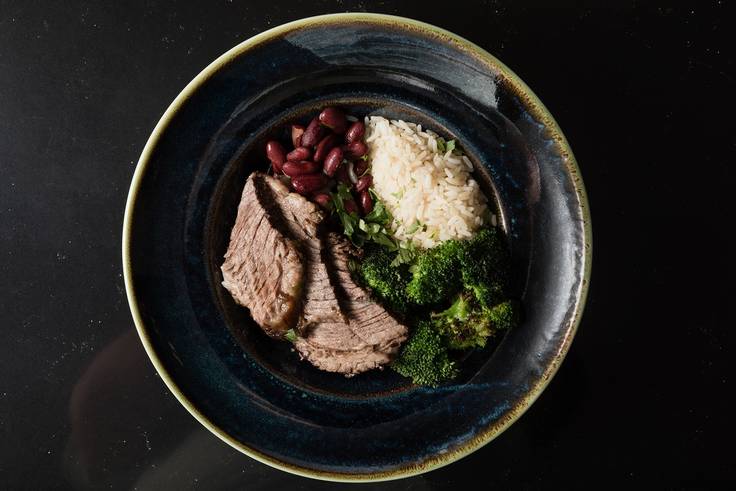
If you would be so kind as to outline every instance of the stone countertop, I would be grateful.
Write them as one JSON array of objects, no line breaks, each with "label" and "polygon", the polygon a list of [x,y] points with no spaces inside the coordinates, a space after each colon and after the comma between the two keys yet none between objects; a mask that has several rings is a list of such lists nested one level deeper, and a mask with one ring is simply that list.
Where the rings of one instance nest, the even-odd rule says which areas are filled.
[{"label": "stone countertop", "polygon": [[734,142],[733,131],[734,56],[726,7],[719,2],[692,2],[693,8],[643,9],[638,2],[620,2],[610,8],[540,8],[546,2],[464,2],[276,1],[62,2],[0,0],[0,361],[0,486],[4,489],[340,489],[344,486],[308,480],[272,469],[232,450],[195,421],[167,390],[149,362],[136,335],[124,293],[120,251],[123,210],[133,169],[146,139],[170,101],[209,62],[235,44],[270,27],[305,16],[338,11],[374,11],[413,17],[458,33],[499,57],[528,83],[556,117],[576,153],[588,189],[593,217],[594,257],[592,284],[585,315],[571,350],[557,376],[527,414],[489,445],[455,464],[408,480],[368,485],[362,489],[472,489],[481,483],[495,489],[640,487],[675,488],[723,486],[736,480],[733,462],[734,321],[726,279],[734,244],[727,226],[733,223]]}]

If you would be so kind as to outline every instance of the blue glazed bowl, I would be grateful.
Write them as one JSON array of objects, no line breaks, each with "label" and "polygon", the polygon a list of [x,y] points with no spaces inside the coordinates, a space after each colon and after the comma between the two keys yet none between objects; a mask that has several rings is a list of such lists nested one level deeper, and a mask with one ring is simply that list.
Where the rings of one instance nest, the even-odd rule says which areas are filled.
[{"label": "blue glazed bowl", "polygon": [[[478,47],[442,29],[408,19],[374,14],[338,14],[304,19],[264,32],[228,51],[199,74],[168,108],[146,145],[133,178],[124,220],[123,257],[127,295],[140,337],[159,374],[183,405],[205,426],[230,445],[260,461],[289,472],[329,480],[381,480],[410,476],[450,463],[484,445],[515,421],[541,393],[565,356],[580,319],[590,273],[591,227],[583,184],[571,150],[555,121],[528,87],[502,63]],[[492,346],[466,357],[460,378],[440,388],[416,387],[389,370],[369,372],[349,379],[317,370],[290,351],[290,345],[268,339],[220,285],[220,269],[241,191],[250,172],[265,168],[264,142],[278,133],[286,122],[308,118],[328,103],[349,107],[353,114],[378,114],[415,121],[457,140],[473,161],[482,187],[494,194],[512,251],[516,294],[524,303],[525,321]]]}]

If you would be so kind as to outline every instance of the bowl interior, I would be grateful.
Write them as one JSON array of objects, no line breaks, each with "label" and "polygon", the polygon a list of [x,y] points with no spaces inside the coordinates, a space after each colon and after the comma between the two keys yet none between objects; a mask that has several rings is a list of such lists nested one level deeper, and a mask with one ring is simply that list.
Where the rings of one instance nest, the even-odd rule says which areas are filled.
[{"label": "bowl interior", "polygon": [[[525,280],[522,275],[528,270],[528,219],[520,210],[506,205],[511,200],[523,200],[523,196],[507,192],[501,200],[491,177],[494,162],[508,162],[517,180],[537,176],[536,165],[516,128],[498,112],[486,113],[478,117],[459,117],[466,103],[456,94],[448,93],[439,98],[416,81],[407,85],[409,77],[393,72],[352,68],[322,72],[318,77],[298,78],[279,86],[276,91],[249,106],[251,110],[229,121],[219,138],[243,142],[231,155],[209,153],[212,159],[223,159],[224,166],[213,162],[205,164],[221,169],[219,178],[201,182],[196,202],[208,208],[203,222],[195,216],[188,216],[187,239],[192,248],[204,248],[210,288],[214,291],[214,303],[206,302],[199,310],[202,316],[215,316],[214,308],[222,314],[231,333],[246,352],[275,375],[304,389],[354,397],[376,397],[412,387],[409,381],[389,370],[367,372],[351,378],[318,370],[308,363],[300,361],[288,343],[275,341],[264,334],[243,308],[236,305],[227,291],[220,285],[222,278],[220,270],[245,180],[253,170],[267,170],[264,146],[269,138],[289,142],[288,123],[306,123],[325,105],[338,105],[356,116],[376,115],[416,122],[458,142],[468,142],[466,151],[476,167],[476,177],[497,211],[504,229],[512,222],[515,233],[508,236],[514,252],[516,287],[515,295],[520,298]],[[462,362],[462,374],[456,382],[461,382],[473,376],[495,348],[498,338],[485,349],[470,353]],[[253,113],[269,113],[268,122],[259,128],[251,127]],[[198,207],[191,210],[193,215],[199,215]],[[310,92],[302,90],[309,81]],[[438,121],[441,114],[445,123]]]},{"label": "bowl interior", "polygon": [[[585,285],[587,234],[582,189],[564,139],[533,99],[533,95],[499,63],[427,27],[379,16],[338,16],[298,22],[241,46],[201,74],[168,111],[146,148],[131,191],[126,224],[126,278],[134,314],[146,348],[172,390],[199,419],[228,443],[262,460],[292,471],[331,478],[352,479],[406,475],[461,456],[491,438],[524,410],[542,388],[564,354],[575,326]],[[292,353],[288,344],[268,339],[222,287],[219,270],[243,186],[250,172],[265,168],[264,141],[281,135],[285,124],[307,119],[325,105],[341,105],[357,116],[376,114],[417,122],[455,140],[476,165],[476,177],[488,195],[493,196],[512,251],[514,291],[524,304],[525,321],[488,349],[472,353],[462,365],[463,373],[453,384],[434,389],[413,386],[389,370],[369,372],[350,378],[318,371]]]}]

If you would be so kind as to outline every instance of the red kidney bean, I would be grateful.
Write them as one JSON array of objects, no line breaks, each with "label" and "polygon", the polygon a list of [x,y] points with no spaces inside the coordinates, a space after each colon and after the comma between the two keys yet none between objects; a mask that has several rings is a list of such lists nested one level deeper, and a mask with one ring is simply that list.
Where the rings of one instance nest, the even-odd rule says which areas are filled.
[{"label": "red kidney bean", "polygon": [[351,213],[357,213],[358,209],[357,205],[354,200],[346,200],[343,202],[343,206],[346,212]]},{"label": "red kidney bean", "polygon": [[351,124],[346,133],[345,138],[347,143],[351,143],[362,140],[365,133],[365,127],[364,123],[360,121],[356,121]]},{"label": "red kidney bean", "polygon": [[370,174],[366,174],[358,179],[355,185],[356,192],[362,192],[366,190],[371,186],[373,179]]},{"label": "red kidney bean", "polygon": [[328,180],[323,174],[319,173],[313,174],[305,174],[292,177],[291,184],[294,190],[300,194],[305,195],[317,191],[326,186]]},{"label": "red kidney bean", "polygon": [[291,125],[291,137],[292,143],[295,148],[301,146],[301,137],[305,130],[304,126],[298,125]]},{"label": "red kidney bean", "polygon": [[271,140],[267,142],[266,147],[266,153],[269,160],[270,160],[275,173],[280,173],[282,170],[282,164],[286,161],[285,151],[283,147],[279,142]]},{"label": "red kidney bean", "polygon": [[336,107],[327,107],[320,113],[318,117],[321,124],[331,129],[338,134],[344,134],[347,128],[347,120],[343,111]]},{"label": "red kidney bean", "polygon": [[368,190],[365,190],[360,193],[360,204],[364,214],[368,214],[372,211],[373,207],[373,200]]},{"label": "red kidney bean", "polygon": [[343,150],[339,147],[334,147],[327,155],[324,160],[324,173],[331,177],[335,175],[335,173],[341,165],[343,160]]},{"label": "red kidney bean", "polygon": [[331,196],[326,193],[319,193],[314,195],[312,199],[323,208],[327,209],[331,208]]},{"label": "red kidney bean", "polygon": [[302,161],[298,162],[292,161],[288,161],[283,164],[283,173],[290,177],[292,177],[309,174],[313,174],[320,171],[320,165],[314,162],[308,161]]},{"label": "red kidney bean", "polygon": [[286,159],[289,161],[301,161],[310,159],[312,153],[310,149],[306,147],[297,147],[286,155]]},{"label": "red kidney bean", "polygon": [[363,175],[367,170],[369,166],[368,162],[364,160],[360,159],[356,161],[355,161],[353,165],[354,167],[354,173],[359,177]]},{"label": "red kidney bean", "polygon": [[328,135],[319,142],[314,153],[314,162],[320,162],[324,160],[330,150],[335,147],[338,143],[338,137],[334,134]]},{"label": "red kidney bean", "polygon": [[311,147],[317,144],[322,138],[325,132],[325,128],[321,126],[318,118],[313,118],[305,130],[301,137],[301,146],[307,147]]},{"label": "red kidney bean", "polygon": [[353,184],[350,179],[348,171],[346,165],[341,165],[335,174],[335,178],[340,182],[344,183],[348,188],[352,188]]},{"label": "red kidney bean", "polygon": [[345,150],[346,158],[353,160],[361,157],[365,155],[368,151],[367,145],[361,141],[355,141],[346,145]]},{"label": "red kidney bean", "polygon": [[279,142],[271,140],[267,142],[266,147],[266,153],[268,158],[271,162],[282,163],[286,161],[286,157],[284,148]]}]

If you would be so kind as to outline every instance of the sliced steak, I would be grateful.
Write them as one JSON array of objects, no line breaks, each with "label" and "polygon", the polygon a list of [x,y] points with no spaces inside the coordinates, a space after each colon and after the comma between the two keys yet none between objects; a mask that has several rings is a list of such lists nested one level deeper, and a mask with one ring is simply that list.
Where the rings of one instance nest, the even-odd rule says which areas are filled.
[{"label": "sliced steak", "polygon": [[390,362],[407,336],[408,329],[391,316],[384,308],[371,299],[368,292],[354,282],[349,271],[349,261],[356,253],[349,241],[339,234],[330,233],[326,237],[321,259],[326,262],[331,284],[334,288],[341,310],[347,317],[347,324],[339,323],[318,323],[311,326],[295,341],[295,346],[301,356],[320,369],[350,375],[359,373],[379,367]]},{"label": "sliced steak", "polygon": [[349,270],[349,261],[357,255],[351,243],[339,234],[330,233],[327,238],[327,250],[329,254],[330,265],[340,293],[341,305],[348,318],[351,329],[359,338],[385,352],[394,353],[408,336],[408,328],[396,320],[384,307],[372,300],[369,293],[354,281]]},{"label": "sliced steak", "polygon": [[278,336],[295,326],[298,333],[294,346],[301,356],[320,369],[351,375],[375,368],[388,363],[406,338],[407,329],[370,298],[369,294],[352,280],[347,265],[353,251],[349,242],[338,234],[326,234],[322,229],[323,214],[317,206],[299,194],[292,193],[278,179],[254,172],[246,183],[223,267],[223,284],[240,304],[249,308],[254,319],[269,335]]},{"label": "sliced steak", "polygon": [[299,194],[290,192],[281,182],[275,179],[270,179],[262,181],[270,188],[274,201],[278,205],[290,237],[299,241],[306,264],[305,274],[306,278],[301,312],[297,327],[300,333],[305,333],[318,324],[343,324],[347,322],[337,300],[335,290],[330,281],[326,265],[322,258],[323,244],[319,231],[324,215],[315,203],[309,201]]},{"label": "sliced steak", "polygon": [[304,260],[298,242],[284,234],[283,219],[280,212],[258,189],[261,181],[274,179],[255,172],[249,178],[244,187],[235,223],[231,232],[230,241],[222,266],[223,284],[237,303],[248,308],[254,320],[271,336],[279,336],[294,325],[297,319],[305,276]]},{"label": "sliced steak", "polygon": [[309,361],[318,368],[327,371],[336,372],[348,375],[356,374],[377,368],[390,362],[392,358],[391,354],[381,351],[377,351],[374,346],[366,345],[361,348],[346,350],[338,350],[317,346],[311,343],[309,339],[297,338],[295,346],[301,356]]}]

